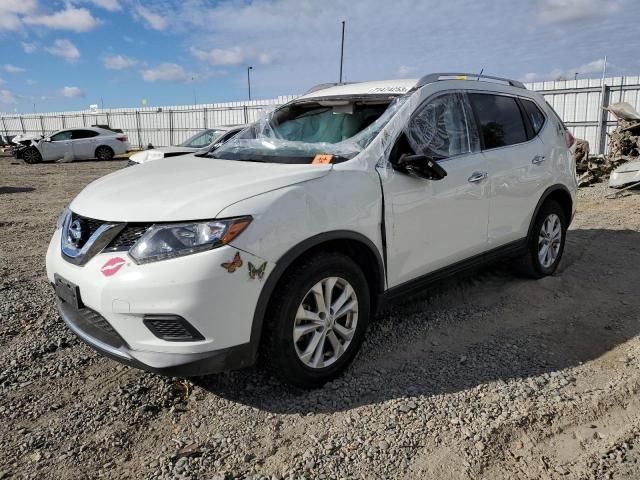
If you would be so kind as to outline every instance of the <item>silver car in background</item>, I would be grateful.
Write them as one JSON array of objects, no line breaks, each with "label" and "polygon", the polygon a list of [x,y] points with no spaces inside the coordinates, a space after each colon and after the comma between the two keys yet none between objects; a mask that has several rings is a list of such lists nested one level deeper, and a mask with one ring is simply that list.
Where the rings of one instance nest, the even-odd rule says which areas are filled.
[{"label": "silver car in background", "polygon": [[123,154],[130,150],[130,145],[126,134],[103,128],[95,127],[83,127],[61,130],[38,140],[34,139],[30,141],[30,145],[26,145],[16,153],[16,158],[22,158],[26,163],[33,164],[43,161],[50,161],[64,159],[69,161],[76,160],[83,160],[95,158],[99,160],[111,160],[114,156]]},{"label": "silver car in background", "polygon": [[246,125],[237,125],[233,126],[221,126],[201,131],[189,138],[179,145],[154,148],[150,149],[131,155],[128,164],[130,166],[145,163],[163,158],[185,155],[191,153],[203,153],[219,147],[246,127]]}]

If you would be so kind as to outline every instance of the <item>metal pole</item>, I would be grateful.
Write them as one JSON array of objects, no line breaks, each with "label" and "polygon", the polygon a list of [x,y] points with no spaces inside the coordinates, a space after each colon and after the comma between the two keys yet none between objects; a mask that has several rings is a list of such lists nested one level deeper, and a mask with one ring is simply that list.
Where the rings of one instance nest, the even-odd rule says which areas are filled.
[{"label": "metal pole", "polygon": [[342,84],[343,78],[343,69],[344,47],[345,25],[345,21],[342,21],[342,34],[341,47],[340,66],[339,83]]},{"label": "metal pole", "polygon": [[4,117],[0,117],[0,118],[2,121],[3,128],[5,133],[5,136],[8,136],[8,131],[6,125],[5,119]]},{"label": "metal pole", "polygon": [[605,79],[607,63],[607,58],[605,54],[601,82],[600,107],[598,126],[598,138],[597,150],[598,154],[605,154],[605,120],[609,113],[604,109],[608,107],[607,88],[605,84]]},{"label": "metal pole", "polygon": [[246,105],[243,106],[244,118],[244,122],[245,124],[248,123],[248,109]]},{"label": "metal pole", "polygon": [[203,108],[203,128],[207,129],[207,108],[205,105]]},{"label": "metal pole", "polygon": [[140,124],[139,111],[137,111],[135,112],[136,118],[136,128],[138,136],[138,144],[140,149],[142,149],[143,148],[142,144],[141,133]]},{"label": "metal pole", "polygon": [[172,147],[174,144],[174,137],[173,118],[173,114],[172,110],[168,110],[169,116],[169,142]]},{"label": "metal pole", "polygon": [[19,117],[22,130],[23,133],[26,133],[25,126],[24,128],[24,123],[22,115],[19,116]]},{"label": "metal pole", "polygon": [[45,131],[44,126],[43,117],[44,116],[40,115],[40,121],[42,133],[43,137],[45,135]]},{"label": "metal pole", "polygon": [[254,67],[250,66],[247,69],[247,73],[248,91],[248,97],[250,101],[251,99],[251,89],[250,74],[250,70],[254,69],[252,68]]}]

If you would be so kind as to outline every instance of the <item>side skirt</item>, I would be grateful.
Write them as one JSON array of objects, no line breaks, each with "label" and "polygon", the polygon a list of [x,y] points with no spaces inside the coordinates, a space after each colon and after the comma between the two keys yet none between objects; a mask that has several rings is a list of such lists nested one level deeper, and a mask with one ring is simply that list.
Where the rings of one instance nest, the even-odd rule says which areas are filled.
[{"label": "side skirt", "polygon": [[380,307],[378,311],[385,306],[398,301],[427,289],[434,284],[445,279],[456,275],[464,271],[468,270],[497,261],[517,257],[526,253],[527,243],[527,238],[515,241],[469,258],[412,280],[391,288],[384,293],[379,303]]}]

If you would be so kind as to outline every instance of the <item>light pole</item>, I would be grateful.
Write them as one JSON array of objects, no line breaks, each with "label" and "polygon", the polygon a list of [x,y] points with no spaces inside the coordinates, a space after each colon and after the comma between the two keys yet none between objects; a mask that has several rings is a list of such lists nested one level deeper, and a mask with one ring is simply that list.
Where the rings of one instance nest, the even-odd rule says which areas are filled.
[{"label": "light pole", "polygon": [[342,21],[342,29],[341,46],[340,63],[339,84],[342,84],[343,74],[343,69],[344,47],[344,43],[345,25],[345,21]]},{"label": "light pole", "polygon": [[252,66],[248,66],[247,71],[248,92],[249,101],[250,99],[251,101],[251,87],[250,72],[253,68]]},{"label": "light pole", "polygon": [[577,75],[578,77],[579,72],[575,72],[574,75],[574,81],[577,80]]}]

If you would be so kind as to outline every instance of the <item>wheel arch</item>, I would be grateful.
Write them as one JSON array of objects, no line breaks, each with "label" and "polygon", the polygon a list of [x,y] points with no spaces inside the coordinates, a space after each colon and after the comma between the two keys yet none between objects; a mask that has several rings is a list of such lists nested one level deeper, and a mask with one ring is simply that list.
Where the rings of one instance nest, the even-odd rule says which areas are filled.
[{"label": "wheel arch", "polygon": [[372,314],[376,311],[377,306],[385,287],[385,269],[381,254],[373,242],[365,236],[354,231],[339,230],[316,235],[307,239],[291,248],[276,262],[276,266],[267,279],[258,299],[253,317],[250,342],[252,350],[252,360],[255,361],[261,341],[263,326],[274,292],[282,280],[285,274],[292,266],[314,254],[324,251],[336,251],[346,254],[356,262],[362,269],[371,290]]},{"label": "wheel arch", "polygon": [[100,148],[108,148],[112,153],[115,157],[115,150],[110,145],[106,144],[99,144],[94,150],[94,157],[98,158],[97,157],[97,153]]},{"label": "wheel arch", "polygon": [[554,200],[560,204],[565,214],[569,224],[571,224],[573,208],[573,199],[569,190],[565,185],[557,184],[546,189],[543,193],[536,206],[530,221],[530,224],[528,230],[527,238],[530,238],[535,221],[542,205],[548,200]]}]

